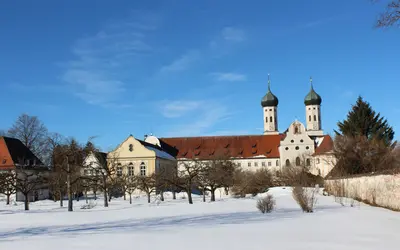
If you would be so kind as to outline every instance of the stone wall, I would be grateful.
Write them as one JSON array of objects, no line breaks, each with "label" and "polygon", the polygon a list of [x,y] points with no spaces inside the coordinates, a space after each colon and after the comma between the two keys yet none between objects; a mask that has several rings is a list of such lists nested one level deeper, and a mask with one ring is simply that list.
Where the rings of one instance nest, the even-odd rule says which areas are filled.
[{"label": "stone wall", "polygon": [[352,198],[358,200],[374,205],[400,211],[400,174],[396,174],[392,175],[380,175],[362,176],[339,179],[329,179],[324,181],[324,186],[328,193],[336,196]]}]

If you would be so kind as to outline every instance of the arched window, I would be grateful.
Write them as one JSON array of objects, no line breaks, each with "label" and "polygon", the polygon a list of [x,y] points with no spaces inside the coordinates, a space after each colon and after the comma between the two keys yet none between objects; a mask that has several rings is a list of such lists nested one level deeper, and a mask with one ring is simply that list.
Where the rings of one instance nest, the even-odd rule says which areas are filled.
[{"label": "arched window", "polygon": [[268,117],[266,117],[266,123],[268,123]]},{"label": "arched window", "polygon": [[129,163],[128,170],[128,174],[129,176],[133,176],[134,174],[134,168],[133,163]]},{"label": "arched window", "polygon": [[294,134],[298,134],[299,132],[299,128],[300,127],[296,126],[294,128]]},{"label": "arched window", "polygon": [[142,176],[146,176],[146,165],[143,161],[140,165],[140,175]]},{"label": "arched window", "polygon": [[270,122],[273,122],[273,118],[274,117],[270,116]]},{"label": "arched window", "polygon": [[309,121],[311,121],[311,115],[309,115]]},{"label": "arched window", "polygon": [[300,158],[301,157],[297,157],[296,160],[296,166],[300,166],[301,163]]},{"label": "arched window", "polygon": [[306,166],[310,166],[311,164],[310,159],[306,159]]},{"label": "arched window", "polygon": [[316,119],[316,115],[314,115],[314,121],[318,120]]},{"label": "arched window", "polygon": [[285,164],[287,165],[285,166],[290,166],[291,165],[289,159],[287,159]]}]

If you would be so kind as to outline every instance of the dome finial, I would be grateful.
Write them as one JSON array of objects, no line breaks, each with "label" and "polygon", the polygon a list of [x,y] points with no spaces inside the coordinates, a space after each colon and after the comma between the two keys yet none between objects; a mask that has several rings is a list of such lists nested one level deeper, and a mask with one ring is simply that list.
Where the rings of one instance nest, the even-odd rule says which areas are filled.
[{"label": "dome finial", "polygon": [[270,92],[270,75],[268,72],[268,89]]},{"label": "dome finial", "polygon": [[310,81],[311,89],[313,89],[313,80],[311,75],[310,77]]}]

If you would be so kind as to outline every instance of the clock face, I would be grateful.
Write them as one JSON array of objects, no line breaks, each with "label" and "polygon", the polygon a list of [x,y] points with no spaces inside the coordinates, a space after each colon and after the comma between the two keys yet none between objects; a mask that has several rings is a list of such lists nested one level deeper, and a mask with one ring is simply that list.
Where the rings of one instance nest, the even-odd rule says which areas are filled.
[{"label": "clock face", "polygon": [[129,151],[131,151],[132,153],[133,149],[133,144],[130,144],[129,147]]}]

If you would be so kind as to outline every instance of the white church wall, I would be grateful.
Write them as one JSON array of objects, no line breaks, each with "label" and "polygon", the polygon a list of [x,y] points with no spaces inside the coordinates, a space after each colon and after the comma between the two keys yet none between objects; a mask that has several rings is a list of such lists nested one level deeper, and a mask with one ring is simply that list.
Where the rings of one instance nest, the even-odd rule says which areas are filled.
[{"label": "white church wall", "polygon": [[300,161],[303,162],[310,158],[310,166],[311,164],[311,156],[314,152],[314,142],[307,134],[305,128],[303,124],[295,120],[290,126],[287,133],[285,138],[280,144],[279,148],[281,164],[283,167],[286,166],[287,159],[291,165],[296,165],[296,158],[299,157]]}]

